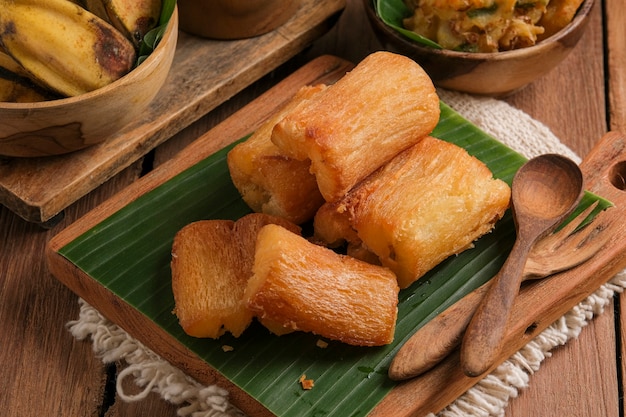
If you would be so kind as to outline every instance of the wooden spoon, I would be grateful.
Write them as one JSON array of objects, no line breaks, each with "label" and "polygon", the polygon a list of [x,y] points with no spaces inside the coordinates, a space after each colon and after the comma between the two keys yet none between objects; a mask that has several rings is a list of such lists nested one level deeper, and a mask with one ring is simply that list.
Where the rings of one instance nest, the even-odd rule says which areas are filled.
[{"label": "wooden spoon", "polygon": [[496,360],[502,347],[503,338],[513,302],[519,290],[522,279],[522,272],[531,249],[535,242],[555,229],[577,206],[584,192],[582,172],[576,163],[565,157],[554,154],[546,154],[532,159],[520,168],[513,179],[511,202],[516,229],[516,240],[509,256],[501,269],[493,279],[489,289],[479,305],[467,328],[462,342],[460,358],[464,373],[469,376],[478,376],[487,371]]}]

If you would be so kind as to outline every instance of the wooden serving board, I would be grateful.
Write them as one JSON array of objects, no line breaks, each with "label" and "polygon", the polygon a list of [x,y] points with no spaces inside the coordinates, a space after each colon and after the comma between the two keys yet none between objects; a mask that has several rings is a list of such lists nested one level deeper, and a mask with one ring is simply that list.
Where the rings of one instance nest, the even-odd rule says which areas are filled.
[{"label": "wooden serving board", "polygon": [[[292,96],[303,85],[321,82],[332,83],[352,68],[351,64],[337,58],[326,56],[313,61],[191,144],[173,159],[130,186],[64,230],[50,241],[46,253],[51,272],[68,287],[95,307],[110,320],[119,325],[158,354],[202,383],[209,384],[216,383],[229,390],[231,401],[250,416],[275,416],[268,409],[174,338],[166,331],[79,268],[60,253],[63,248],[103,221],[120,212],[123,208],[177,176],[227,145],[251,132]],[[525,286],[515,306],[500,362],[518,350],[532,338],[586,297],[626,266],[626,224],[621,220],[626,213],[626,196],[623,179],[626,175],[626,137],[617,133],[610,133],[603,138],[581,165],[587,180],[587,189],[612,201],[616,205],[600,214],[594,221],[600,233],[610,234],[610,239],[601,252],[590,261],[572,270]],[[421,377],[395,385],[367,416],[381,417],[421,416],[441,410],[481,379],[464,377],[458,365],[458,353],[454,353],[438,366]],[[272,385],[280,381],[267,381]]]},{"label": "wooden serving board", "polygon": [[27,221],[41,223],[48,221],[74,202],[103,183],[152,149],[204,115],[301,51],[330,28],[334,17],[345,8],[345,0],[302,0],[297,13],[286,23],[274,31],[258,37],[234,41],[214,41],[180,33],[174,62],[165,84],[146,112],[144,117],[101,144],[67,155],[39,158],[15,158],[3,157],[0,161],[0,203]]},{"label": "wooden serving board", "polygon": [[513,308],[502,352],[496,364],[482,376],[472,378],[465,375],[461,369],[458,349],[433,369],[420,377],[400,384],[379,404],[370,416],[383,417],[398,417],[421,416],[441,410],[508,358],[619,272],[626,268],[626,225],[623,220],[626,215],[626,136],[618,132],[608,132],[594,147],[581,163],[586,189],[611,201],[614,206],[599,214],[590,227],[595,227],[599,233],[606,234],[608,241],[592,259],[579,266],[548,278],[523,285]]}]

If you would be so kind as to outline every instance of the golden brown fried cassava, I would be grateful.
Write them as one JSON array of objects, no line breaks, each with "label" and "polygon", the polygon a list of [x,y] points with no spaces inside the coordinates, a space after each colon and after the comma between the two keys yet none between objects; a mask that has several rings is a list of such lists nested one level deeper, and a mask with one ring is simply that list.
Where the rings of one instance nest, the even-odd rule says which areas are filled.
[{"label": "golden brown fried cassava", "polygon": [[[356,232],[364,248],[376,254],[382,264],[388,267],[396,273],[400,287],[404,289],[450,255],[457,254],[471,246],[474,240],[491,230],[497,220],[501,218],[510,203],[510,187],[501,180],[493,179],[491,171],[481,162],[456,145],[431,137],[427,137],[395,158],[356,187],[335,206],[336,215],[324,214],[325,206],[320,209],[321,216],[315,218],[316,238],[321,241],[336,242],[338,234],[345,230],[346,221]],[[345,240],[358,244],[353,235],[349,233]]]},{"label": "golden brown fried cassava", "polygon": [[262,214],[249,214],[235,222],[228,220],[204,220],[188,224],[177,233],[173,242],[171,266],[172,272],[172,286],[175,302],[175,313],[183,330],[191,336],[217,338],[227,331],[237,337],[249,326],[253,316],[242,301],[243,295],[252,271],[257,233],[265,224],[276,223],[288,228],[295,233],[299,233],[300,229],[286,220]]},{"label": "golden brown fried cassava", "polygon": [[395,276],[389,269],[363,262],[347,256],[338,254],[327,248],[315,245],[304,238],[277,225],[267,225],[259,233],[253,272],[244,296],[248,307],[262,323],[267,319],[271,324],[270,331],[275,326],[281,326],[285,329],[311,332],[330,339],[361,346],[373,346],[389,344],[393,339],[397,315],[398,287]]},{"label": "golden brown fried cassava", "polygon": [[336,201],[355,185],[398,153],[414,144],[432,131],[439,119],[439,100],[431,79],[417,63],[407,57],[387,52],[377,52],[368,56],[351,71],[313,100],[302,103],[286,115],[273,129],[272,140],[285,154],[295,159],[311,161],[311,172],[315,175],[319,189],[326,201]]},{"label": "golden brown fried cassava", "polygon": [[315,177],[309,172],[310,161],[291,158],[285,155],[270,139],[273,127],[283,116],[301,102],[312,99],[325,89],[324,85],[302,87],[293,99],[259,128],[244,142],[237,145],[228,153],[227,160],[232,181],[246,203],[256,212],[260,212],[285,218],[295,223],[300,224],[313,218],[316,211],[324,201],[319,191]]}]

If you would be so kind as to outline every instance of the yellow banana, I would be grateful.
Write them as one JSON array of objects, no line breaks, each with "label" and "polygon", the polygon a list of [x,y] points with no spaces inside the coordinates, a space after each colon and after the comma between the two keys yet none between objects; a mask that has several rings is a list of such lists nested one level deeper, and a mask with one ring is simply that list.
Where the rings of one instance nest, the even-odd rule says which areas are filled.
[{"label": "yellow banana", "polygon": [[27,71],[17,62],[13,58],[8,55],[0,48],[0,69],[13,73],[20,76],[27,77],[29,76]]},{"label": "yellow banana", "polygon": [[100,88],[116,80],[130,71],[135,63],[136,53],[133,44],[122,34],[111,25],[69,0],[0,0],[0,41],[6,52],[24,67],[30,74],[44,85],[66,96],[73,96]]},{"label": "yellow banana", "polygon": [[157,25],[159,20],[162,4],[162,0],[82,0],[82,4],[86,9],[104,19],[110,23],[120,31],[126,35],[137,47],[146,33]]},{"label": "yellow banana", "polygon": [[16,79],[6,78],[6,74],[0,68],[0,102],[28,103],[44,101],[50,99],[45,95],[43,95],[41,91],[32,84],[24,84],[17,80]]},{"label": "yellow banana", "polygon": [[111,23],[119,30],[126,33],[129,38],[138,46],[146,33],[158,25],[162,4],[162,0],[103,0],[106,9]]},{"label": "yellow banana", "polygon": [[9,56],[0,51],[0,102],[36,102],[48,100],[57,97],[53,94],[35,83],[25,69]]}]

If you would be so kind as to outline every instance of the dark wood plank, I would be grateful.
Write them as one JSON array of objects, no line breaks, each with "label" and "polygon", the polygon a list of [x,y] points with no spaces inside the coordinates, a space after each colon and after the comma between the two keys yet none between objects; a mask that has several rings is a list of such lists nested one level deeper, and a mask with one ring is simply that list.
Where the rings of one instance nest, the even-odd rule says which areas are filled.
[{"label": "dark wood plank", "polygon": [[105,366],[94,355],[90,343],[77,343],[65,327],[65,323],[78,317],[79,308],[76,295],[49,274],[43,255],[47,241],[66,226],[75,221],[93,206],[101,203],[119,189],[133,182],[138,176],[140,164],[135,164],[95,192],[86,196],[66,212],[65,218],[48,232],[35,224],[24,221],[4,207],[0,207],[0,246],[2,254],[0,258],[0,338],[2,346],[0,350],[0,377],[5,382],[0,392],[0,405],[14,417],[26,417],[37,415],[100,416],[106,377]]},{"label": "dark wood plank", "polygon": [[615,337],[614,328],[613,304],[606,306],[606,312],[594,319],[581,333],[579,337],[554,350],[552,356],[546,359],[539,370],[530,377],[529,386],[521,391],[519,397],[512,400],[504,415],[508,417],[519,417],[548,415],[561,416],[597,416],[620,417],[616,371],[616,356],[613,341]]},{"label": "dark wood plank", "polygon": [[[512,417],[534,415],[617,416],[619,388],[616,376],[614,344],[616,339],[613,316],[613,306],[607,306],[605,314],[595,319],[581,334],[579,338],[555,350],[550,358],[543,363],[539,371],[531,376],[529,387],[521,392],[520,397],[512,400],[505,414]],[[602,3],[596,2],[587,32],[576,49],[561,66],[520,93],[506,100],[545,124],[565,143],[580,155],[585,155],[602,134],[607,131],[605,99],[602,20],[603,16]],[[619,19],[619,9],[624,10],[623,2],[610,6],[611,14]],[[619,31],[623,38],[623,18],[619,24]]]},{"label": "dark wood plank", "polygon": [[[624,31],[624,23],[626,19],[626,6],[622,0],[606,0],[604,5],[606,16],[606,49],[608,101],[609,106],[608,117],[610,129],[626,132],[626,74],[624,70],[626,66],[626,31]],[[621,331],[618,335],[617,369],[620,377],[618,391],[623,401],[626,382],[626,337],[626,295],[622,294],[617,297],[619,306],[617,328]],[[621,416],[625,411],[622,404]]]}]

